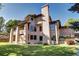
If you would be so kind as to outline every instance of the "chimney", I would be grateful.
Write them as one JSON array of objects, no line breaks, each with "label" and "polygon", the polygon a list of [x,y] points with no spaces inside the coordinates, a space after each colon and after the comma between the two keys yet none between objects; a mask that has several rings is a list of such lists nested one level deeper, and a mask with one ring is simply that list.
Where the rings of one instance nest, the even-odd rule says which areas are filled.
[{"label": "chimney", "polygon": [[46,4],[43,6],[42,7],[41,11],[42,15],[45,15],[41,18],[44,20],[42,25],[43,29],[43,35],[44,33],[43,38],[43,43],[51,44],[50,43],[50,33],[49,20],[49,6],[50,5]]},{"label": "chimney", "polygon": [[48,17],[47,21],[49,21],[49,6],[50,5],[46,4],[42,6],[41,12],[47,19]]}]

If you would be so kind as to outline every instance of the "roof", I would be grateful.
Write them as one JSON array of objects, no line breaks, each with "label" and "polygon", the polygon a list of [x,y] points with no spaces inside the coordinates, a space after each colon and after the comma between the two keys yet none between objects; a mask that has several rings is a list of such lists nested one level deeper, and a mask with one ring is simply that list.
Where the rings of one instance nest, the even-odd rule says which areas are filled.
[{"label": "roof", "polygon": [[61,23],[60,20],[54,20],[56,21],[51,21],[50,24],[56,24],[58,22],[59,23],[59,27],[61,27]]},{"label": "roof", "polygon": [[18,26],[20,27],[18,28],[23,28],[25,23],[24,21],[20,21],[19,19],[17,27]]},{"label": "roof", "polygon": [[27,23],[29,21],[30,17],[36,18],[45,16],[42,14],[37,14],[39,15],[34,14],[30,14],[26,16],[24,21]]},{"label": "roof", "polygon": [[[26,16],[25,19],[26,24],[29,20],[30,18],[31,17],[36,18],[40,17],[44,17],[44,15],[42,14],[37,14],[39,15],[34,14],[30,14]],[[49,16],[49,22],[52,22],[51,16]]]},{"label": "roof", "polygon": [[71,26],[62,26],[60,27],[64,29],[69,28],[74,28]]},{"label": "roof", "polygon": [[[30,17],[36,18],[39,17],[44,16],[41,14],[37,14],[39,15],[34,14],[30,14],[26,16],[24,21],[19,21],[18,24],[19,27],[23,27],[25,25],[23,24],[30,23],[29,21]],[[50,24],[54,24],[58,22],[59,23],[59,27],[61,27],[61,23],[60,20],[52,21],[52,19],[50,15],[49,18],[49,22]]]}]

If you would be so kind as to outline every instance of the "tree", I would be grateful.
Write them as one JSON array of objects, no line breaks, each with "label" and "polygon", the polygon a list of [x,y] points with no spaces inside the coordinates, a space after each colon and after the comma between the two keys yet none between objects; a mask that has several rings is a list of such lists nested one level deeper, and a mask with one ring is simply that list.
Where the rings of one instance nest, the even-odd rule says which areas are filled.
[{"label": "tree", "polygon": [[79,19],[78,19],[71,18],[66,21],[68,22],[65,22],[64,26],[71,26],[73,24],[71,23],[78,22],[79,22]]},{"label": "tree", "polygon": [[[0,17],[0,31],[1,33],[4,29],[4,23],[5,21],[3,17]],[[0,11],[4,5],[1,3],[0,4]]]},{"label": "tree", "polygon": [[75,19],[72,18],[68,19],[68,20],[64,25],[64,26],[69,27],[70,26],[75,30],[79,30],[79,19]]},{"label": "tree", "polygon": [[5,19],[2,17],[0,17],[0,31],[1,33],[2,29],[4,26]]},{"label": "tree", "polygon": [[71,26],[71,24],[69,24],[75,20],[72,18],[68,19],[65,23],[64,26]]},{"label": "tree", "polygon": [[74,30],[77,30],[75,31],[79,30],[79,22],[75,22],[71,23],[71,24]]},{"label": "tree", "polygon": [[[77,3],[75,4],[68,9],[70,11],[79,13],[79,3]],[[75,20],[72,20],[74,21],[69,23],[73,26],[73,29],[78,30],[79,30],[79,19]]]},{"label": "tree", "polygon": [[77,3],[75,4],[68,9],[70,11],[79,13],[79,3]]},{"label": "tree", "polygon": [[11,28],[15,28],[17,26],[18,22],[18,20],[9,20],[6,24],[6,31],[9,33],[11,29]]}]

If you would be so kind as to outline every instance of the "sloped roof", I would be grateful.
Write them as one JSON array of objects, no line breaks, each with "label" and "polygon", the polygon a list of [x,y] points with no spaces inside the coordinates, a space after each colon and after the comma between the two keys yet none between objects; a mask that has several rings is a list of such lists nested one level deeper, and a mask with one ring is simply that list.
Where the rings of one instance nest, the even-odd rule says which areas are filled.
[{"label": "sloped roof", "polygon": [[25,19],[26,20],[21,21],[20,19],[18,22],[18,26],[22,27],[22,25],[23,27],[25,23],[29,23],[30,16],[31,17],[35,18],[43,16],[42,14],[37,14],[39,15],[34,14],[30,14],[26,16]]},{"label": "sloped roof", "polygon": [[[30,16],[31,17],[36,18],[40,17],[44,17],[44,15],[42,14],[37,14],[39,15],[33,14],[31,14],[27,16],[26,15],[25,20],[26,24],[28,20],[29,21]],[[49,16],[49,22],[52,22],[51,16]]]},{"label": "sloped roof", "polygon": [[36,15],[37,14],[30,14],[26,16],[25,19],[26,23],[28,21],[30,17],[36,18],[44,16],[45,15],[40,14]]},{"label": "sloped roof", "polygon": [[56,24],[58,21],[59,25],[59,29],[61,27],[61,23],[60,20],[56,20],[49,23],[52,24]]},{"label": "sloped roof", "polygon": [[19,28],[23,28],[25,23],[24,21],[20,21],[19,19],[18,24]]},{"label": "sloped roof", "polygon": [[[36,18],[44,16],[45,15],[40,14],[36,15],[37,14],[30,14],[26,16],[24,21],[20,21],[18,22],[18,26],[23,27],[25,25],[23,24],[30,23],[29,21],[30,17]],[[61,23],[60,20],[52,21],[52,19],[50,15],[49,17],[49,24],[54,24],[58,22],[59,22],[59,27],[61,27]]]}]

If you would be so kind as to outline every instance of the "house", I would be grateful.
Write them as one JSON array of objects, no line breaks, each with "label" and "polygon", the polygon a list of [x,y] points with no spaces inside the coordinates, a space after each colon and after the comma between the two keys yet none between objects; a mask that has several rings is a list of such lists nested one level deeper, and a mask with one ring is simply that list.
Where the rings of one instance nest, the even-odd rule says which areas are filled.
[{"label": "house", "polygon": [[48,4],[44,4],[46,5],[42,6],[41,11],[41,13],[37,15],[35,14],[33,14],[26,16],[24,21],[20,21],[17,26],[16,29],[12,28],[10,32],[10,38],[9,42],[12,43],[16,43],[17,44],[21,43],[32,44],[59,44],[60,42],[60,36],[69,36],[73,37],[74,35],[74,31],[70,28],[66,28],[62,26],[61,27],[61,22],[58,20],[54,21],[52,20],[50,15],[49,12],[49,5]]}]

